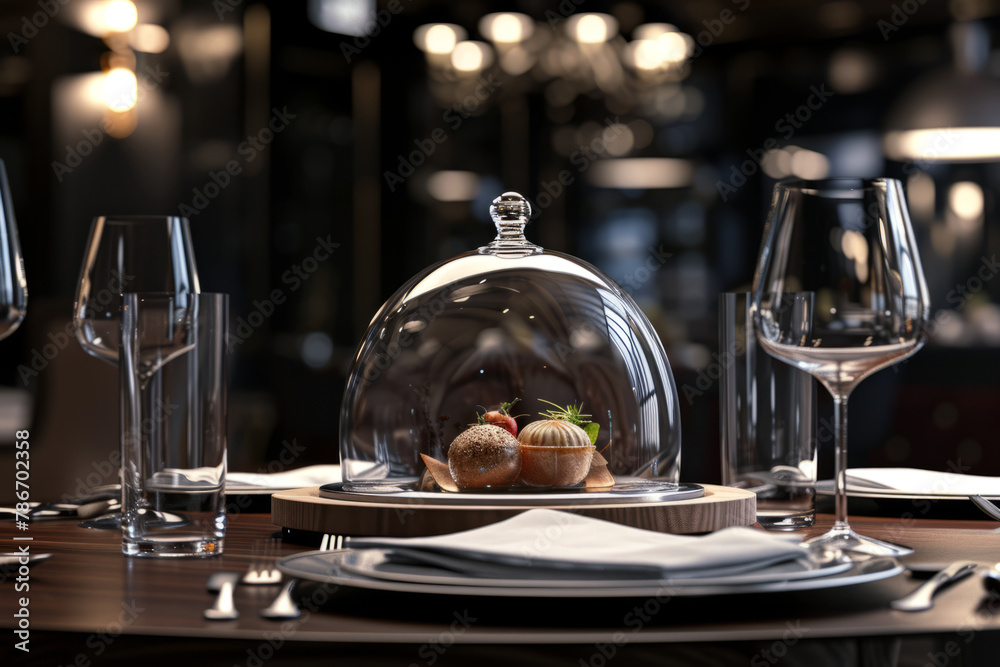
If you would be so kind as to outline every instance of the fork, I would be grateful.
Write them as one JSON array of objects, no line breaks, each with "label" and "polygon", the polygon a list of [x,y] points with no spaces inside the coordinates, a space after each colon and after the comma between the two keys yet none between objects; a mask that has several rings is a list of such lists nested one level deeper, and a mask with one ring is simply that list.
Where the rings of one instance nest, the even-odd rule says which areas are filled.
[{"label": "fork", "polygon": [[[261,617],[272,620],[282,620],[298,618],[301,612],[291,596],[291,591],[298,580],[293,578],[287,581],[270,605],[258,612]],[[320,546],[320,551],[330,551],[344,548],[345,539],[344,535],[324,534]]]},{"label": "fork", "polygon": [[275,567],[276,553],[277,549],[273,539],[262,546],[256,542],[253,548],[252,559],[247,571],[241,579],[241,583],[249,585],[271,585],[280,583],[282,576],[280,571]]}]

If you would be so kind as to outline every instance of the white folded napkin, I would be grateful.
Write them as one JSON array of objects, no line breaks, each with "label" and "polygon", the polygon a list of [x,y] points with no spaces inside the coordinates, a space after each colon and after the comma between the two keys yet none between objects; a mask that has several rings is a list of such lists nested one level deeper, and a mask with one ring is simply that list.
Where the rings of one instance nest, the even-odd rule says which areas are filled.
[{"label": "white folded napkin", "polygon": [[492,525],[452,534],[417,538],[349,538],[349,548],[381,548],[400,551],[407,559],[424,554],[424,560],[472,574],[494,577],[506,574],[514,578],[526,568],[598,571],[605,573],[643,573],[656,577],[708,577],[752,571],[772,564],[807,556],[806,550],[798,545],[798,536],[780,535],[744,527],[727,528],[705,536],[676,535],[644,530],[556,510],[533,509]]},{"label": "white folded napkin", "polygon": [[297,469],[268,474],[254,473],[228,472],[226,478],[227,484],[234,486],[249,486],[265,488],[296,488],[320,485],[341,481],[341,465],[314,465]]},{"label": "white folded napkin", "polygon": [[854,468],[847,471],[847,489],[859,491],[888,490],[917,495],[949,495],[964,496],[973,495],[1000,496],[1000,477],[991,477],[907,468]]}]

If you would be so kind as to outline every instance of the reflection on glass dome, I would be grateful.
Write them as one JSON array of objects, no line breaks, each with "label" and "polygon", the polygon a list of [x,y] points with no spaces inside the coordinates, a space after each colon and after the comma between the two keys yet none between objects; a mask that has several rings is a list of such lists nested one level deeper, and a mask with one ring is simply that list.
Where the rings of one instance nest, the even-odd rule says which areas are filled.
[{"label": "reflection on glass dome", "polygon": [[514,413],[521,429],[555,405],[580,405],[600,427],[595,444],[617,481],[632,476],[677,482],[681,448],[677,393],[667,357],[652,326],[633,300],[600,270],[571,256],[541,249],[525,240],[522,231],[531,211],[526,200],[513,192],[495,199],[491,211],[499,236],[489,245],[424,270],[400,288],[376,314],[360,346],[349,377],[341,417],[341,456],[346,489],[377,492],[416,486],[425,468],[420,453],[445,462],[451,442],[478,419],[476,414],[520,397]]}]

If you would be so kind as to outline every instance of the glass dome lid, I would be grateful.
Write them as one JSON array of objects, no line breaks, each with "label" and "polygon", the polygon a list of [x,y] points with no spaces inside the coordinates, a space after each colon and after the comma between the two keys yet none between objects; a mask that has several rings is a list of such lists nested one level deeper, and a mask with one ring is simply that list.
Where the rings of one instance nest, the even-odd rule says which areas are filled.
[{"label": "glass dome lid", "polygon": [[340,436],[342,470],[345,490],[378,493],[418,488],[426,466],[421,454],[446,462],[452,442],[486,412],[519,398],[510,412],[520,430],[560,406],[576,406],[597,428],[590,426],[592,444],[602,455],[616,481],[633,476],[667,482],[678,482],[681,447],[678,396],[667,356],[652,325],[630,296],[597,268],[571,256],[537,247],[524,238],[524,227],[530,216],[530,205],[520,194],[508,192],[495,199],[490,211],[499,233],[490,244],[428,268],[404,284],[376,313],[359,347],[348,379],[341,413]]}]

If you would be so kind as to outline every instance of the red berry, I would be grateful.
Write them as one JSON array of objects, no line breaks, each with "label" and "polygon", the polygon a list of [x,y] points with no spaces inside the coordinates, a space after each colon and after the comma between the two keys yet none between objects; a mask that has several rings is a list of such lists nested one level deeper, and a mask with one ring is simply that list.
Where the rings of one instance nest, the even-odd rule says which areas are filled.
[{"label": "red berry", "polygon": [[486,423],[498,426],[503,428],[516,437],[517,435],[517,425],[515,419],[498,411],[490,411],[485,413],[482,418]]}]

